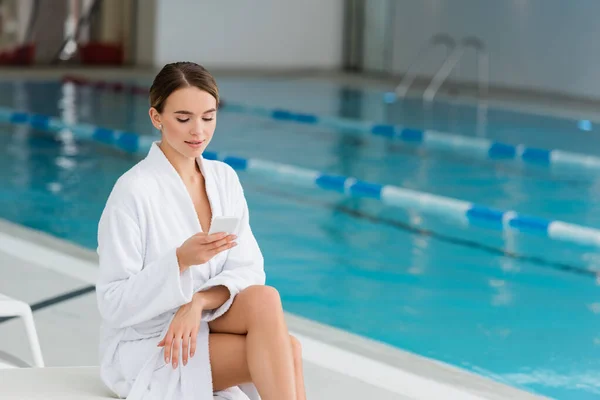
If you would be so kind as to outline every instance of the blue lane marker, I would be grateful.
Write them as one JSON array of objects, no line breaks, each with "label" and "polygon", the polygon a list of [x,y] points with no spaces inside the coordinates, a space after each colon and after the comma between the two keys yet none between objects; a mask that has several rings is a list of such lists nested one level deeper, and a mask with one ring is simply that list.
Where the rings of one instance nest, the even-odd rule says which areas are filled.
[{"label": "blue lane marker", "polygon": [[466,214],[468,218],[493,222],[502,222],[503,217],[505,212],[504,211],[486,207],[475,205],[469,209]]},{"label": "blue lane marker", "polygon": [[110,144],[114,143],[114,131],[110,129],[98,127],[99,128],[96,128],[92,136],[93,139],[106,144]]},{"label": "blue lane marker", "polygon": [[423,142],[424,132],[420,130],[408,128],[403,128],[400,134],[400,138],[403,140],[411,142]]},{"label": "blue lane marker", "polygon": [[378,125],[374,125],[371,129],[371,132],[375,135],[377,135],[391,138],[395,136],[396,132],[395,126],[394,125],[384,124],[376,124]]},{"label": "blue lane marker", "polygon": [[[239,112],[283,121],[310,124],[322,124],[329,127],[333,127],[342,131],[358,131],[391,138],[399,136],[401,140],[407,141],[422,142],[425,147],[429,147],[429,142],[423,140],[427,133],[416,129],[401,130],[403,128],[386,123],[378,123],[337,116],[331,116],[312,114],[305,114],[283,109],[273,109],[226,102],[222,100],[219,107],[231,112]],[[517,146],[498,142],[492,144],[487,153],[488,157],[492,159],[497,158],[513,159],[517,157],[516,150]],[[553,150],[539,149],[525,149],[520,158],[525,161],[546,164],[552,163],[551,155]],[[440,133],[448,136],[446,143],[453,143],[453,149],[462,147],[466,149],[481,148],[479,140],[445,132]],[[600,157],[596,157],[573,153],[569,154],[570,160],[569,165],[577,165],[586,169],[595,168],[600,162]],[[114,90],[125,88],[127,92],[131,92],[139,94],[147,94],[148,89],[144,88],[124,86],[117,82],[113,84],[106,84],[102,86]],[[7,108],[0,108],[0,122],[10,117],[12,123],[26,123],[22,114],[13,116],[6,114]],[[64,81],[73,83],[77,85],[86,85],[97,86],[92,82],[74,77],[67,77]],[[579,125],[582,130],[590,130],[591,124],[588,120],[584,120]],[[395,95],[392,91],[385,94],[385,98],[393,99]],[[596,162],[591,165],[590,156]]]},{"label": "blue lane marker", "polygon": [[515,146],[498,142],[494,142],[491,146],[488,151],[488,155],[492,158],[514,158],[516,155],[516,148]]},{"label": "blue lane marker", "polygon": [[[555,237],[548,232],[550,224],[561,221],[552,221],[541,218],[521,216],[512,211],[505,211],[478,205],[474,205],[464,213],[472,224],[483,221],[492,222],[500,226],[502,230],[510,228],[519,231],[524,231],[543,235],[551,239],[587,244],[600,242],[600,230],[593,228],[573,224],[570,229],[563,229],[560,235]],[[122,132],[86,124],[69,124],[62,122],[57,118],[52,118],[20,112],[9,112],[0,108],[0,115],[9,118],[11,122],[16,124],[27,123],[51,132],[64,128],[78,133],[78,139],[91,139],[105,143],[133,153],[137,152],[141,146],[145,147],[149,144],[148,137],[132,132]],[[314,183],[322,189],[333,190],[347,194],[372,198],[381,200],[384,186],[380,184],[362,181],[340,175],[321,174],[317,171],[306,170],[307,173],[318,175]],[[234,156],[228,156],[223,161],[237,170],[253,170],[248,164],[248,159]],[[532,159],[545,160],[549,159],[550,152],[542,149],[528,149],[527,155]],[[219,159],[216,152],[205,151],[202,156],[207,159]],[[503,225],[503,217],[509,213],[515,216]],[[415,139],[421,137],[421,132],[410,132],[405,135],[412,135]],[[405,208],[406,204],[399,202],[397,206]],[[458,211],[448,210],[449,215]],[[449,202],[457,199],[444,198]],[[272,172],[279,173],[276,167]],[[346,183],[350,183],[346,191]]]},{"label": "blue lane marker", "polygon": [[331,190],[339,191],[340,192],[344,192],[345,188],[345,183],[348,178],[343,176],[340,176],[323,174],[318,176],[315,182],[318,186],[324,189]]},{"label": "blue lane marker", "polygon": [[533,148],[526,148],[523,153],[522,158],[527,161],[537,162],[546,164],[550,164],[550,151],[545,149]]},{"label": "blue lane marker", "polygon": [[308,114],[298,114],[295,116],[295,120],[301,123],[310,124],[317,124],[318,120],[317,116]]},{"label": "blue lane marker", "polygon": [[204,151],[202,155],[203,158],[210,160],[218,160],[218,155],[216,152],[208,151]]},{"label": "blue lane marker", "polygon": [[239,157],[236,157],[230,156],[226,158],[222,161],[228,164],[233,168],[237,170],[242,170],[242,171],[247,169],[247,163],[248,165],[247,159]]},{"label": "blue lane marker", "polygon": [[519,216],[509,221],[509,225],[519,230],[525,230],[538,232],[547,233],[550,221],[540,218],[535,217]]},{"label": "blue lane marker", "polygon": [[11,123],[20,124],[26,123],[28,120],[29,116],[27,113],[23,112],[16,112],[11,115],[9,120]]},{"label": "blue lane marker", "polygon": [[136,153],[139,148],[139,137],[136,133],[130,132],[122,132],[118,139],[116,143],[118,147],[130,153]]},{"label": "blue lane marker", "polygon": [[283,110],[273,110],[271,114],[271,118],[278,120],[293,120],[293,115],[289,111]]},{"label": "blue lane marker", "polygon": [[48,129],[50,120],[50,117],[42,115],[32,115],[29,120],[30,125],[34,128],[42,130],[44,130]]},{"label": "blue lane marker", "polygon": [[381,193],[384,185],[379,184],[366,182],[362,181],[358,181],[350,187],[350,193],[355,195],[373,198],[380,200],[381,198]]}]

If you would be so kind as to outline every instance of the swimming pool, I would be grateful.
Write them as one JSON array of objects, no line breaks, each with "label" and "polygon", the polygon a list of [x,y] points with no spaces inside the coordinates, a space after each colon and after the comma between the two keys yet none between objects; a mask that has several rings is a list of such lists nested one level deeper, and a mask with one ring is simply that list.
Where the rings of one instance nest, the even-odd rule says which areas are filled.
[{"label": "swimming pool", "polygon": [[[248,173],[240,173],[251,210],[252,225],[265,256],[268,280],[279,289],[288,311],[459,366],[507,383],[561,399],[594,399],[600,391],[600,289],[594,275],[573,273],[576,269],[600,270],[597,249],[521,234],[508,234],[483,226],[459,226],[444,219],[388,206],[377,201],[276,183]],[[600,228],[600,216],[596,204],[600,189],[595,175],[499,160],[472,159],[465,155],[430,151],[378,137],[321,127],[287,123],[225,110],[219,116],[218,129],[209,149],[292,164],[381,183],[392,184],[547,218]],[[98,144],[72,141],[67,134],[58,139],[26,126],[0,125],[0,216],[95,249],[97,221],[114,180],[138,159]],[[476,136],[474,108],[437,103],[429,121],[416,102],[386,105],[378,92],[343,88],[338,85],[291,80],[231,79],[219,80],[223,97],[243,103],[370,120],[396,122]],[[145,98],[49,82],[0,83],[0,105],[111,128],[151,133]],[[589,131],[581,131],[573,121],[490,110],[485,135],[500,141],[589,153],[600,153],[600,140]]]}]

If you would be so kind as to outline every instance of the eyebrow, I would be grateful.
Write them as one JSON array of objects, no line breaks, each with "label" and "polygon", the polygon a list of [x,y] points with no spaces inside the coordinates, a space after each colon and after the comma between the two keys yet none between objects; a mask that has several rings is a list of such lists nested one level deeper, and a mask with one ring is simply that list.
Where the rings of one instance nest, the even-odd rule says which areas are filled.
[{"label": "eyebrow", "polygon": [[[180,111],[175,111],[176,114],[193,115],[194,115],[194,113],[190,111],[184,110],[178,110]],[[214,108],[212,108],[202,113],[205,114],[212,112],[214,112],[217,110]]]}]

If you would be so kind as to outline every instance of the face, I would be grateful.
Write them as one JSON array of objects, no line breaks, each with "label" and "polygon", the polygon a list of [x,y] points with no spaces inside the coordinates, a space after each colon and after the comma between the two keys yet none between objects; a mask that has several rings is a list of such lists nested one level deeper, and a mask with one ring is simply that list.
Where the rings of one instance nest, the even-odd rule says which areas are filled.
[{"label": "face", "polygon": [[150,115],[153,125],[162,132],[162,143],[186,158],[194,158],[200,156],[211,140],[216,126],[216,99],[208,93],[195,87],[186,87],[174,91],[165,101],[163,112],[159,114],[155,108],[150,108]]}]

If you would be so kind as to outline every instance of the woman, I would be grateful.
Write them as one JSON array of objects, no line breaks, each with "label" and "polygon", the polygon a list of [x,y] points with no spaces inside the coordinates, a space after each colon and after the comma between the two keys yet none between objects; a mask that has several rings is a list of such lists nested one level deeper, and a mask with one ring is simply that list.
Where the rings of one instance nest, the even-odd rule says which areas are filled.
[{"label": "woman", "polygon": [[[98,232],[98,250],[100,265],[97,299],[103,322],[101,333],[101,376],[106,385],[118,395],[130,399],[201,399],[224,398],[239,399],[290,400],[305,399],[299,342],[288,335],[280,299],[276,289],[264,285],[263,257],[250,228],[248,210],[242,187],[234,170],[225,163],[205,159],[201,156],[214,134],[219,100],[217,85],[209,72],[197,64],[185,62],[166,65],[156,77],[150,90],[150,120],[161,133],[161,140],[153,143],[147,156],[118,179],[110,195],[100,220]],[[241,220],[234,234],[207,234],[212,218],[217,216],[237,216]]]}]

